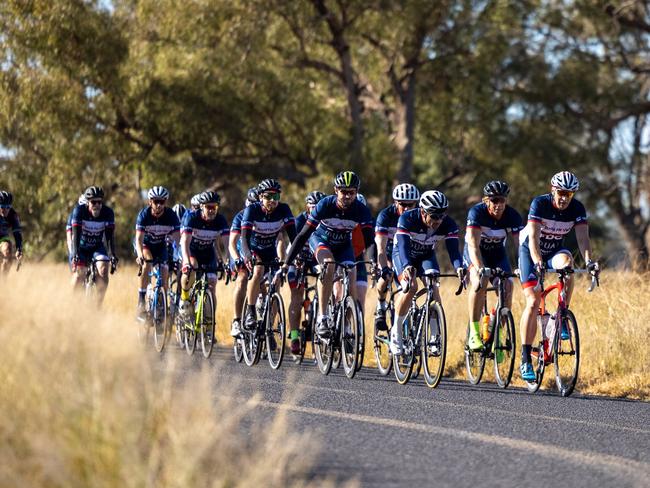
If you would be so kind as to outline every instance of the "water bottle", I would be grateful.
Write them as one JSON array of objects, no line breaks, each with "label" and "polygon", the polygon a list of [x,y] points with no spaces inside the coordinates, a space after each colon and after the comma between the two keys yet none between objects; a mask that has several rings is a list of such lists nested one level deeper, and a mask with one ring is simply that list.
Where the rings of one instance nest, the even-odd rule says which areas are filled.
[{"label": "water bottle", "polygon": [[555,333],[556,329],[556,325],[555,314],[553,314],[553,315],[549,317],[546,324],[545,333],[545,337],[551,340],[554,338]]},{"label": "water bottle", "polygon": [[483,342],[488,342],[492,334],[494,328],[495,320],[495,310],[496,309],[492,308],[489,315],[484,315],[482,319],[481,329],[481,333]]}]

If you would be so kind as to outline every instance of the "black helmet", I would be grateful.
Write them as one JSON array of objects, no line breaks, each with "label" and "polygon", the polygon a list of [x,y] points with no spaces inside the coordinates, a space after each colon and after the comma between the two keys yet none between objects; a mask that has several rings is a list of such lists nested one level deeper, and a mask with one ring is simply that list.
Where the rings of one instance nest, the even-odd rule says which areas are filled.
[{"label": "black helmet", "polygon": [[202,193],[201,192],[199,199],[199,203],[202,204],[219,204],[220,202],[220,198],[219,194],[213,191],[206,191]]},{"label": "black helmet", "polygon": [[258,184],[257,189],[259,194],[263,193],[267,191],[276,192],[281,192],[281,184],[275,179],[265,179]]},{"label": "black helmet", "polygon": [[326,196],[323,192],[317,191],[313,191],[309,193],[305,199],[305,203],[309,205],[314,205],[318,204],[318,202]]},{"label": "black helmet", "polygon": [[248,205],[255,203],[259,201],[259,193],[257,187],[252,187],[248,189],[247,196],[245,204]]},{"label": "black helmet", "polygon": [[104,198],[104,192],[102,188],[98,186],[90,186],[84,191],[84,195],[87,201],[89,201],[93,199]]},{"label": "black helmet", "polygon": [[360,185],[360,180],[358,176],[354,172],[350,171],[339,172],[335,178],[334,182],[334,186],[338,188],[352,188],[359,189]]},{"label": "black helmet", "polygon": [[3,205],[11,205],[13,201],[13,196],[10,192],[6,191],[0,191],[0,204]]},{"label": "black helmet", "polygon": [[489,197],[498,196],[507,197],[510,192],[510,187],[506,182],[498,180],[494,180],[489,182],[484,186],[483,191],[484,196]]}]

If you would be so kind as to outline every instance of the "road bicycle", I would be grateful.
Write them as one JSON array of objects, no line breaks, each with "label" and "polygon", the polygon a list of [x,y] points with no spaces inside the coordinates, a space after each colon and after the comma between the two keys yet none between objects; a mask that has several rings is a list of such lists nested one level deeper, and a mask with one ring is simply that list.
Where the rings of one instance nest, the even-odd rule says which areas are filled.
[{"label": "road bicycle", "polygon": [[300,365],[303,361],[306,353],[307,344],[311,343],[312,357],[315,362],[315,349],[313,339],[316,323],[316,317],[318,308],[317,283],[309,284],[309,278],[318,278],[319,274],[305,267],[305,263],[299,258],[296,263],[296,272],[298,275],[297,280],[303,291],[303,297],[302,308],[303,318],[300,324],[300,343],[301,345],[300,354],[295,357],[295,362]]},{"label": "road bicycle", "polygon": [[[147,345],[149,330],[153,329],[153,338],[154,346],[157,352],[162,352],[170,333],[170,328],[171,322],[168,315],[167,297],[163,284],[162,262],[154,260],[145,260],[145,263],[152,263],[152,268],[149,273],[150,281],[147,285],[145,299],[145,315],[143,323],[139,328],[139,334],[142,345]],[[142,275],[144,265],[139,265],[138,277]],[[155,280],[154,284],[151,283],[151,277]]]},{"label": "road bicycle", "polygon": [[116,259],[112,257],[108,260],[104,259],[98,259],[94,256],[86,268],[86,273],[83,284],[84,292],[85,296],[90,302],[97,303],[98,297],[97,285],[96,281],[99,274],[97,267],[97,263],[110,261],[110,274],[113,275],[117,268],[117,263]]},{"label": "road bicycle", "polygon": [[513,316],[511,311],[505,304],[505,283],[509,278],[519,276],[508,272],[500,268],[490,269],[488,274],[483,276],[476,289],[477,293],[482,286],[483,280],[490,279],[493,285],[486,288],[486,292],[495,292],[497,296],[497,305],[490,309],[486,295],[480,320],[481,326],[487,321],[487,337],[483,337],[483,349],[473,351],[468,346],[470,326],[468,323],[465,347],[465,365],[468,379],[473,386],[480,382],[484,371],[486,360],[492,360],[494,364],[494,371],[497,384],[502,388],[506,388],[511,380],[514,366],[516,351],[516,330]]},{"label": "road bicycle", "polygon": [[[592,292],[599,284],[598,272],[591,272],[585,269],[573,269],[569,267],[562,269],[556,269],[545,271],[558,274],[558,281],[554,284],[544,288],[544,273],[540,276],[538,285],[543,291],[540,305],[537,315],[537,339],[533,345],[531,354],[536,375],[535,381],[525,383],[528,391],[535,392],[541,387],[546,365],[553,364],[557,389],[561,396],[565,397],[570,395],[574,390],[578,377],[580,361],[580,342],[578,324],[574,314],[568,307],[566,303],[566,281],[571,274],[589,273],[591,277],[591,283],[587,292]],[[555,310],[549,313],[547,308],[548,302],[547,296],[557,289],[558,302]]]},{"label": "road bicycle", "polygon": [[394,281],[392,271],[388,281],[386,295],[387,299],[386,301],[387,307],[385,312],[386,324],[387,326],[385,331],[378,330],[376,322],[374,326],[373,343],[374,354],[378,370],[381,376],[386,376],[391,372],[393,363],[390,348],[390,331],[395,315],[395,296],[401,292],[401,288],[394,286]]}]

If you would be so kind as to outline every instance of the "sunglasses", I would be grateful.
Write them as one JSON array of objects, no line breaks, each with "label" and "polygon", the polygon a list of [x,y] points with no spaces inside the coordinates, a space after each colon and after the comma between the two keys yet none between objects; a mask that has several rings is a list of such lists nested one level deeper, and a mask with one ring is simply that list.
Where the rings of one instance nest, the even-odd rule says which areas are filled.
[{"label": "sunglasses", "polygon": [[89,203],[91,206],[102,205],[103,203],[103,201],[101,200],[90,200]]},{"label": "sunglasses", "polygon": [[338,190],[342,195],[347,196],[353,196],[357,194],[357,190],[355,189],[338,189]]},{"label": "sunglasses", "polygon": [[262,194],[261,197],[266,200],[268,200],[279,201],[281,197],[280,193],[264,193],[266,194]]},{"label": "sunglasses", "polygon": [[571,198],[574,196],[575,192],[570,191],[566,190],[556,190],[557,195],[562,197]]},{"label": "sunglasses", "polygon": [[157,205],[164,205],[166,201],[167,200],[161,199],[153,199],[151,200],[152,204]]},{"label": "sunglasses", "polygon": [[506,198],[504,197],[489,197],[489,201],[493,204],[502,204],[506,202]]},{"label": "sunglasses", "polygon": [[408,202],[410,201],[402,202],[398,201],[395,203],[401,207],[410,209],[415,207],[417,203],[418,202]]},{"label": "sunglasses", "polygon": [[209,210],[216,210],[218,207],[218,205],[216,204],[204,204],[204,207]]},{"label": "sunglasses", "polygon": [[437,221],[441,220],[445,217],[446,213],[429,213],[425,212],[426,215],[432,220]]},{"label": "sunglasses", "polygon": [[9,204],[0,204],[0,209],[10,209],[11,207],[11,205]]}]

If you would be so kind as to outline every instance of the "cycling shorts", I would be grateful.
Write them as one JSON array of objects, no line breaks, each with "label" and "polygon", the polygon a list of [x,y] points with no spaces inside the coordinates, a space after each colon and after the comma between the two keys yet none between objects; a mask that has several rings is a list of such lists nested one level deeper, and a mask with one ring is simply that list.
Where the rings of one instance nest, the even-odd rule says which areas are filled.
[{"label": "cycling shorts", "polygon": [[84,267],[88,267],[92,260],[99,261],[111,261],[103,244],[99,246],[94,248],[79,248],[78,253],[79,260],[77,265]]},{"label": "cycling shorts", "polygon": [[[530,254],[530,249],[526,246],[519,246],[519,259],[520,279],[523,288],[526,288],[536,286],[538,282],[537,277],[535,274],[534,264]],[[555,269],[553,261],[559,255],[564,254],[573,257],[570,251],[566,249],[560,249],[548,258],[541,256],[545,261],[546,269]]]},{"label": "cycling shorts", "polygon": [[[411,262],[417,272],[417,276],[420,277],[424,276],[425,272],[432,270],[435,272],[439,273],[439,266],[435,254],[430,257],[416,259]],[[403,271],[407,264],[407,263],[403,261],[396,251],[393,255],[393,266],[396,274],[397,282],[401,281]]]},{"label": "cycling shorts", "polygon": [[339,246],[335,246],[323,241],[320,237],[313,233],[309,240],[309,245],[315,257],[319,249],[328,249],[332,254],[335,261],[344,264],[351,264],[355,262],[353,250],[351,242],[347,242],[343,245]]},{"label": "cycling shorts", "polygon": [[[366,285],[367,287],[368,279],[368,272],[366,263],[357,263],[356,268],[357,272],[356,276],[356,280],[357,284]],[[363,254],[357,256],[357,261],[363,260]]]},{"label": "cycling shorts", "polygon": [[[499,268],[509,273],[513,272],[510,270],[512,269],[507,256],[505,250],[499,254],[491,254],[486,256],[481,252],[481,257],[483,261],[484,266],[492,269]],[[463,263],[466,268],[469,269],[473,266],[469,254],[468,246],[465,246],[463,253]]]}]

